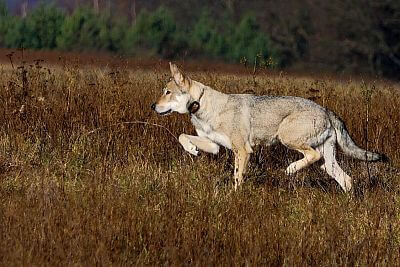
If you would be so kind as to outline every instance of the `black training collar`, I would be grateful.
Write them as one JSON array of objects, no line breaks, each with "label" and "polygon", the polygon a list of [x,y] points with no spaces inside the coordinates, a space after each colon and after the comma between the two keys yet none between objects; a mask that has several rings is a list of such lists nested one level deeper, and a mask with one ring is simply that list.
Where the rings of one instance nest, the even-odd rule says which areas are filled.
[{"label": "black training collar", "polygon": [[200,103],[201,99],[204,94],[204,87],[202,91],[202,92],[198,100],[199,101],[193,101],[193,102],[189,104],[188,109],[189,113],[192,114],[196,113],[200,108]]}]

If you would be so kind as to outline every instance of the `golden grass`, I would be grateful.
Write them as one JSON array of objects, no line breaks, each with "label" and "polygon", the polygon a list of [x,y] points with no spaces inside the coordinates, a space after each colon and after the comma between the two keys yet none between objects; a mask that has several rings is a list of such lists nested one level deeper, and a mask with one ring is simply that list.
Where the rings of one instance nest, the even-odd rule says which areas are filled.
[{"label": "golden grass", "polygon": [[95,67],[82,69],[72,65],[48,69],[35,65],[21,68],[0,67],[0,265],[118,265],[123,264],[152,265],[287,265],[397,265],[400,260],[400,182],[398,141],[400,137],[399,89],[390,83],[369,81],[365,85],[360,81],[308,78],[262,73],[257,76],[255,85],[251,76],[244,73],[229,74],[206,72],[191,72],[191,77],[224,92],[235,93],[251,89],[258,94],[293,95],[310,98],[334,111],[343,118],[357,143],[365,147],[368,132],[368,148],[385,153],[392,159],[390,164],[378,163],[368,164],[339,155],[340,164],[355,180],[355,194],[351,197],[342,193],[336,183],[315,166],[303,171],[291,178],[284,175],[285,166],[301,156],[280,146],[258,148],[251,159],[250,172],[244,185],[238,192],[231,192],[232,154],[224,149],[218,156],[204,155],[194,158],[185,153],[174,137],[183,132],[194,133],[188,116],[174,114],[167,117],[157,117],[150,109],[150,105],[159,95],[168,75],[167,69],[152,71],[131,70],[120,67],[106,70]]}]

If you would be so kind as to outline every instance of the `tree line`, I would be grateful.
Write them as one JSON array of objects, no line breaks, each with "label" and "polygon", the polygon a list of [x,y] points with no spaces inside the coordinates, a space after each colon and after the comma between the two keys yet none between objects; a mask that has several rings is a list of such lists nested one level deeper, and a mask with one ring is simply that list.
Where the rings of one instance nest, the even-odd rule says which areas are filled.
[{"label": "tree line", "polygon": [[[149,1],[139,0],[119,1],[93,0],[59,1],[49,4],[42,4],[29,11],[25,17],[11,14],[4,3],[0,5],[0,45],[6,47],[21,47],[37,49],[89,50],[109,51],[128,55],[157,56],[166,58],[201,57],[213,58],[233,62],[256,62],[273,67],[303,66],[342,72],[351,71],[383,75],[398,78],[400,71],[400,1],[392,0],[311,0],[301,1],[291,0],[273,1],[209,0],[197,1],[155,0]],[[70,3],[81,4],[76,6]]]},{"label": "tree line", "polygon": [[10,15],[3,3],[0,16],[0,44],[5,47],[12,48],[49,49],[74,50],[78,51],[89,50],[109,51],[131,55],[159,56],[166,58],[182,57],[188,54],[195,56],[204,56],[236,62],[258,59],[259,64],[282,65],[277,54],[267,35],[261,31],[256,19],[250,15],[243,16],[238,23],[228,18],[221,23],[213,19],[205,9],[199,17],[191,31],[176,22],[173,14],[168,8],[161,6],[152,11],[142,10],[132,24],[125,18],[111,16],[106,12],[98,12],[90,7],[78,7],[70,15],[54,5],[39,5],[24,17]]}]

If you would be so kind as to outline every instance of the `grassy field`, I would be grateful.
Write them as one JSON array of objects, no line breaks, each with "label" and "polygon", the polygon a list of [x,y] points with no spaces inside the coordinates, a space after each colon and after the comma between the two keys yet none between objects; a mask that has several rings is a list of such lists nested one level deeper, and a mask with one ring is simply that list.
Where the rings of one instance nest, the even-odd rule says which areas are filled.
[{"label": "grassy field", "polygon": [[368,164],[338,154],[341,165],[355,179],[354,195],[343,194],[337,184],[318,168],[318,164],[289,178],[283,173],[287,165],[301,156],[280,146],[260,147],[252,157],[244,186],[237,192],[232,191],[233,158],[231,152],[223,150],[217,155],[189,156],[175,139],[181,133],[195,133],[187,115],[156,116],[149,107],[156,99],[169,76],[166,64],[155,64],[153,69],[141,70],[139,66],[128,68],[123,64],[104,67],[79,65],[63,61],[55,67],[44,67],[41,62],[23,64],[15,58],[13,65],[4,63],[0,71],[0,265],[199,265],[330,265],[397,265],[400,261],[400,137],[399,86],[391,82],[345,78],[295,76],[261,71],[254,77],[244,68],[213,71],[190,71],[191,77],[224,92],[235,93],[251,90],[257,94],[292,95],[309,98],[333,110],[343,118],[351,134],[360,146],[384,153],[390,157],[391,162]]}]

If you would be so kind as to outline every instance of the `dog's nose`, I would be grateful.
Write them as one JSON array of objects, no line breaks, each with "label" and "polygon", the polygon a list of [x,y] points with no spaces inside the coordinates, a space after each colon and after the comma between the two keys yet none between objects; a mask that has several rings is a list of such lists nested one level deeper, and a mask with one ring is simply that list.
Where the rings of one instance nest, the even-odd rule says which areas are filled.
[{"label": "dog's nose", "polygon": [[154,102],[151,106],[151,109],[154,110],[155,110],[156,106],[156,104]]}]

